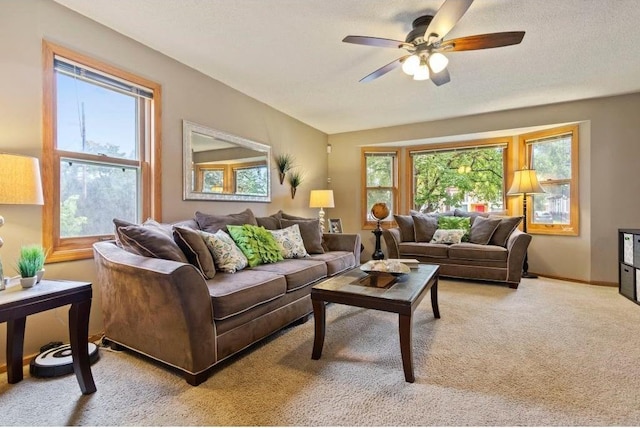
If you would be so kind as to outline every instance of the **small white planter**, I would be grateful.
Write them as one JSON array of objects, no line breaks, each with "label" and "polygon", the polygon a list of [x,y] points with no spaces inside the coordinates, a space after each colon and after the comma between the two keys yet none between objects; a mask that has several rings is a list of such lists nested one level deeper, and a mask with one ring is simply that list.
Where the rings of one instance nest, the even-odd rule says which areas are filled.
[{"label": "small white planter", "polygon": [[37,279],[36,283],[40,283],[44,275],[45,271],[45,269],[43,268],[37,272]]},{"label": "small white planter", "polygon": [[36,283],[38,277],[36,276],[32,276],[34,277],[20,278],[20,283],[23,289],[24,288],[29,288],[33,287]]}]

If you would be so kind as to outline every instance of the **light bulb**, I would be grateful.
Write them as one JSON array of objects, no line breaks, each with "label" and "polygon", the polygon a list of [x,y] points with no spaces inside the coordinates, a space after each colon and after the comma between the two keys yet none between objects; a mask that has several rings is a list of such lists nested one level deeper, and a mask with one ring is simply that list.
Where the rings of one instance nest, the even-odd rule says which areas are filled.
[{"label": "light bulb", "polygon": [[403,72],[409,75],[414,75],[420,64],[420,59],[419,57],[415,55],[411,55],[403,62],[402,67]]},{"label": "light bulb", "polygon": [[428,80],[429,78],[429,70],[426,64],[421,64],[418,68],[413,76],[414,81],[415,80]]},{"label": "light bulb", "polygon": [[430,55],[428,61],[429,61],[429,65],[431,69],[434,73],[438,73],[444,70],[448,64],[448,59],[442,54],[437,52]]}]

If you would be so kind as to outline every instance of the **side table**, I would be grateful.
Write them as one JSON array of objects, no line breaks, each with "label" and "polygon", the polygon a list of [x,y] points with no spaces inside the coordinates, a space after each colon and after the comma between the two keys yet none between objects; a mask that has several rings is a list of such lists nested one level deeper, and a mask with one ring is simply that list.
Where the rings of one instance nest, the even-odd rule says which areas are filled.
[{"label": "side table", "polygon": [[12,384],[23,380],[23,351],[26,316],[70,304],[69,315],[69,333],[74,371],[83,394],[91,394],[97,390],[92,376],[88,351],[88,337],[89,319],[92,296],[92,288],[91,283],[81,282],[50,280],[44,280],[30,289],[23,289],[19,286],[12,286],[0,292],[0,322],[7,322],[7,342],[6,353],[8,382]]}]

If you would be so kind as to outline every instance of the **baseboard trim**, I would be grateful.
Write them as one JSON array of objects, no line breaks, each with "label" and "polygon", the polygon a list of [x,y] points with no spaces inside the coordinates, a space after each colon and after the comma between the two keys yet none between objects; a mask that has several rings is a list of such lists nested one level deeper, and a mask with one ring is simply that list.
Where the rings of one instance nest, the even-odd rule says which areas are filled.
[{"label": "baseboard trim", "polygon": [[541,277],[553,279],[566,281],[575,282],[588,285],[593,285],[611,287],[618,287],[618,283],[613,282],[599,281],[588,281],[577,279],[559,276],[543,274],[540,273],[530,272]]},{"label": "baseboard trim", "polygon": [[[30,364],[31,360],[39,354],[39,352],[37,353],[31,354],[23,358],[23,367]],[[100,333],[100,334],[93,335],[88,338],[89,342],[95,342],[99,340],[103,337],[104,333]],[[4,364],[0,366],[0,374],[2,373],[6,373],[7,369],[7,366],[6,361]]]}]

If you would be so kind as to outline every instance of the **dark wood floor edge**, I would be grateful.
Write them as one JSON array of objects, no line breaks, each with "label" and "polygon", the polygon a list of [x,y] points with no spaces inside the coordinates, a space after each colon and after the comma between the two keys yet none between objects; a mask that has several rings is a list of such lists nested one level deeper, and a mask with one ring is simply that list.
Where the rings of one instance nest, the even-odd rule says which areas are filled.
[{"label": "dark wood floor edge", "polygon": [[[32,359],[37,356],[40,352],[32,354],[31,354],[23,358],[23,366],[29,365]],[[88,338],[89,342],[95,342],[99,340],[105,335],[101,332],[101,333],[93,335]],[[2,373],[6,373],[7,371],[7,366],[6,361],[4,364],[0,365],[0,374]]]},{"label": "dark wood floor edge", "polygon": [[592,285],[612,287],[618,287],[618,282],[596,281],[589,281],[571,278],[559,276],[543,274],[532,272],[530,272],[541,277],[558,280],[574,282],[583,284]]}]

